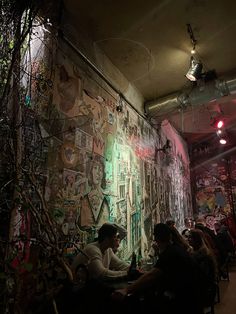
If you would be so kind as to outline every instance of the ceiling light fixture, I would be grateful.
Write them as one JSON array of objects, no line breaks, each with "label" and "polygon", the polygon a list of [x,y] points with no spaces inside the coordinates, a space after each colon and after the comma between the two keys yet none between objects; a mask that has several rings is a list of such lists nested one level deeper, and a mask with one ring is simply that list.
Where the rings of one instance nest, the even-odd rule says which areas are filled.
[{"label": "ceiling light fixture", "polygon": [[196,54],[196,47],[197,41],[194,36],[192,28],[190,24],[187,24],[187,30],[190,37],[191,42],[193,46],[192,47],[191,52],[190,67],[186,75],[187,78],[191,81],[197,81],[200,77],[201,79],[201,74],[203,66],[201,62],[192,56]]},{"label": "ceiling light fixture", "polygon": [[217,129],[216,131],[216,135],[217,135],[219,139],[219,143],[222,145],[226,145],[227,143],[227,139],[228,137],[226,131],[223,129],[224,123],[223,119],[215,118],[212,125]]},{"label": "ceiling light fixture", "polygon": [[195,54],[196,52],[196,47],[197,41],[194,36],[193,30],[192,29],[191,24],[187,24],[187,30],[189,34],[191,42],[193,46],[191,52],[191,54]]},{"label": "ceiling light fixture", "polygon": [[186,75],[187,78],[191,81],[197,81],[201,76],[202,69],[203,67],[201,62],[193,58],[193,56],[191,56],[190,63],[190,67]]},{"label": "ceiling light fixture", "polygon": [[221,134],[219,133],[221,132],[218,132],[221,128],[222,130],[224,126],[224,119],[220,117],[216,117],[214,118],[210,118],[212,119],[211,126],[215,128],[217,130],[217,133]]},{"label": "ceiling light fixture", "polygon": [[227,143],[226,139],[222,138],[219,140],[219,142],[220,144],[225,145]]},{"label": "ceiling light fixture", "polygon": [[216,125],[218,129],[221,129],[224,125],[224,124],[223,120],[219,120]]}]

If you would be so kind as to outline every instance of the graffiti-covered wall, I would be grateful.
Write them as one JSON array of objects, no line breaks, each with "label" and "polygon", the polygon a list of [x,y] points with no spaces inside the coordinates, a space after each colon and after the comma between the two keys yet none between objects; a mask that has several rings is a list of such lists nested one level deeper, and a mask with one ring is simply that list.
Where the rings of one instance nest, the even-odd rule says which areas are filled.
[{"label": "graffiti-covered wall", "polygon": [[234,214],[236,189],[236,156],[233,154],[223,157],[216,157],[208,162],[204,162],[193,169],[193,176],[195,200],[196,204],[195,209],[196,215],[200,218],[208,217],[207,218],[213,230],[214,220],[222,219],[222,217]]},{"label": "graffiti-covered wall", "polygon": [[[80,69],[75,61],[71,61],[69,57],[58,53],[53,96],[53,104],[43,110],[44,122],[41,127],[50,139],[48,146],[48,170],[45,197],[51,212],[61,227],[65,237],[82,245],[87,242],[92,240],[98,227],[105,222],[109,221],[118,223],[127,229],[127,236],[122,242],[122,249],[120,254],[124,257],[129,256],[132,251],[141,247],[143,255],[147,251],[152,235],[152,227],[155,222],[164,221],[169,218],[175,218],[178,227],[184,226],[184,218],[191,216],[191,201],[189,177],[189,163],[184,143],[166,120],[158,132],[102,81]],[[168,139],[168,148],[166,145]]]}]

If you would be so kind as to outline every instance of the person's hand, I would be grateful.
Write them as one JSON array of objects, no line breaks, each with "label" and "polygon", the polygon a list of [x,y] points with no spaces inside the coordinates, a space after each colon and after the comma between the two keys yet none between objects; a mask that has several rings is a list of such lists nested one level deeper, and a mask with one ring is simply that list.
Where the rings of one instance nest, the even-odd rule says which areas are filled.
[{"label": "person's hand", "polygon": [[127,289],[125,288],[121,289],[119,289],[114,291],[112,294],[112,296],[111,296],[113,301],[115,301],[120,302],[124,300],[127,295]]},{"label": "person's hand", "polygon": [[145,270],[141,268],[137,268],[137,271],[141,274],[139,275],[143,275],[145,272]]},{"label": "person's hand", "polygon": [[136,280],[142,275],[143,275],[144,272],[139,269],[131,269],[128,273],[128,280]]}]

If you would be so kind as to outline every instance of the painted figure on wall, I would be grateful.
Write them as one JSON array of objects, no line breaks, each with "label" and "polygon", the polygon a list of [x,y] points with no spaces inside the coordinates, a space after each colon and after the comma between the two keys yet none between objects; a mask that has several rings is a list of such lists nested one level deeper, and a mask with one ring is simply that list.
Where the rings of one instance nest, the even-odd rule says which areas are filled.
[{"label": "painted figure on wall", "polygon": [[105,185],[105,173],[104,164],[100,156],[96,155],[91,161],[89,169],[89,181],[90,191],[83,197],[81,201],[80,222],[81,227],[90,227],[96,225],[101,225],[109,220],[109,213],[108,202],[106,198],[104,193]]},{"label": "painted figure on wall", "polygon": [[60,97],[59,103],[59,107],[62,112],[70,116],[76,115],[73,111],[74,106],[78,103],[81,98],[81,84],[80,80],[72,76],[67,72],[66,68],[62,65],[61,65],[59,69],[59,81],[57,85],[58,92]]}]

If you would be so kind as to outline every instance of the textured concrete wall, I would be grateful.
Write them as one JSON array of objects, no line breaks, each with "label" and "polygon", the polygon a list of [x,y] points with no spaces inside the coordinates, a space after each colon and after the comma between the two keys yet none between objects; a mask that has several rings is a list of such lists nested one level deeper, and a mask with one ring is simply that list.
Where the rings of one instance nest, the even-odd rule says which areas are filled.
[{"label": "textured concrete wall", "polygon": [[80,32],[71,25],[69,18],[65,15],[63,19],[62,26],[62,30],[65,37],[81,52],[96,66],[98,70],[102,72],[107,79],[109,80],[116,90],[118,90],[127,100],[130,104],[134,106],[137,111],[142,114],[144,113],[143,98],[140,92],[136,89],[134,85],[127,80],[121,72],[117,69],[96,44],[95,45],[85,33]]}]

